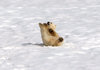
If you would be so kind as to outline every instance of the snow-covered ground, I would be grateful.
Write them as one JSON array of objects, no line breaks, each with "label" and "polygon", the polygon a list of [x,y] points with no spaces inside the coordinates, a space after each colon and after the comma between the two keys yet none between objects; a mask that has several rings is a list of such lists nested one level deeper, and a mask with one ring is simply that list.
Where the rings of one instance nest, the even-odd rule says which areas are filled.
[{"label": "snow-covered ground", "polygon": [[[100,70],[100,0],[0,0],[0,70]],[[47,47],[42,44],[41,36],[40,33],[40,29],[38,25],[39,22],[43,23],[48,21],[52,22],[57,25],[57,29],[56,29],[60,36],[64,38],[64,42],[63,46],[57,47],[50,47],[52,46]]]}]

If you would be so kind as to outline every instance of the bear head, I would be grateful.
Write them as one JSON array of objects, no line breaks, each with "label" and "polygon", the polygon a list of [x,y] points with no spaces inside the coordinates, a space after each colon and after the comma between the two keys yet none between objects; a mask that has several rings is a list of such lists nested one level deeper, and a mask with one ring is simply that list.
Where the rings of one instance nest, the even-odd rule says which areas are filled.
[{"label": "bear head", "polygon": [[47,22],[47,28],[50,29],[54,30],[55,31],[57,25],[56,25],[51,22]]}]

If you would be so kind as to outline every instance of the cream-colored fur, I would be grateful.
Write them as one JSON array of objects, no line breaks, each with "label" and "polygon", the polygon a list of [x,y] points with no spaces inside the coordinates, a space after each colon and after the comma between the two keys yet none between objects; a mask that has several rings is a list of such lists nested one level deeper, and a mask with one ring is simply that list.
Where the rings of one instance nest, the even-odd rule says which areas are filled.
[{"label": "cream-colored fur", "polygon": [[[39,23],[39,25],[40,27],[42,40],[45,46],[60,46],[64,43],[62,42],[60,42],[59,40],[59,36],[55,31],[56,27],[57,26],[53,24],[53,23],[49,25],[47,25]],[[55,36],[52,36],[48,30],[49,29],[53,29],[55,33]]]},{"label": "cream-colored fur", "polygon": [[51,22],[49,22],[49,26],[48,24],[47,29],[53,29],[55,31],[57,26],[58,25],[56,25]]},{"label": "cream-colored fur", "polygon": [[53,30],[55,35],[54,36],[58,38],[59,38],[59,36],[57,32],[55,31],[57,26],[58,25],[55,25],[51,22],[50,21],[48,26],[47,24],[47,28],[48,30],[51,29]]}]

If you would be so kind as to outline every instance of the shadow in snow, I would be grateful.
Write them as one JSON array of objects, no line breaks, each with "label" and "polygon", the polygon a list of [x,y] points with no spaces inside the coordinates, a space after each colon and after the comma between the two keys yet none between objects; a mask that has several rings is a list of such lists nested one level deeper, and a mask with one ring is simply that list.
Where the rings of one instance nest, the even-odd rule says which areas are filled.
[{"label": "shadow in snow", "polygon": [[42,47],[45,45],[41,43],[40,44],[36,43],[37,44],[29,43],[24,43],[21,45],[25,46],[29,46],[30,44],[30,46],[34,45]]}]

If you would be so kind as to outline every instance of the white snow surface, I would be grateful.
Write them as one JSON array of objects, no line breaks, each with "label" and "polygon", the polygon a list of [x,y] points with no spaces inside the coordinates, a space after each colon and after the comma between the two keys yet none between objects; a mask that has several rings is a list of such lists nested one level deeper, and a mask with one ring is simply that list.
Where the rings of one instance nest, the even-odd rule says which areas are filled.
[{"label": "white snow surface", "polygon": [[[0,0],[0,70],[100,70],[100,0]],[[64,42],[63,46],[57,47],[47,46],[49,47],[43,46],[41,38],[40,29],[37,23],[41,23],[48,22],[48,21],[52,22],[57,25],[57,26],[56,30],[60,36],[64,38]]]}]

